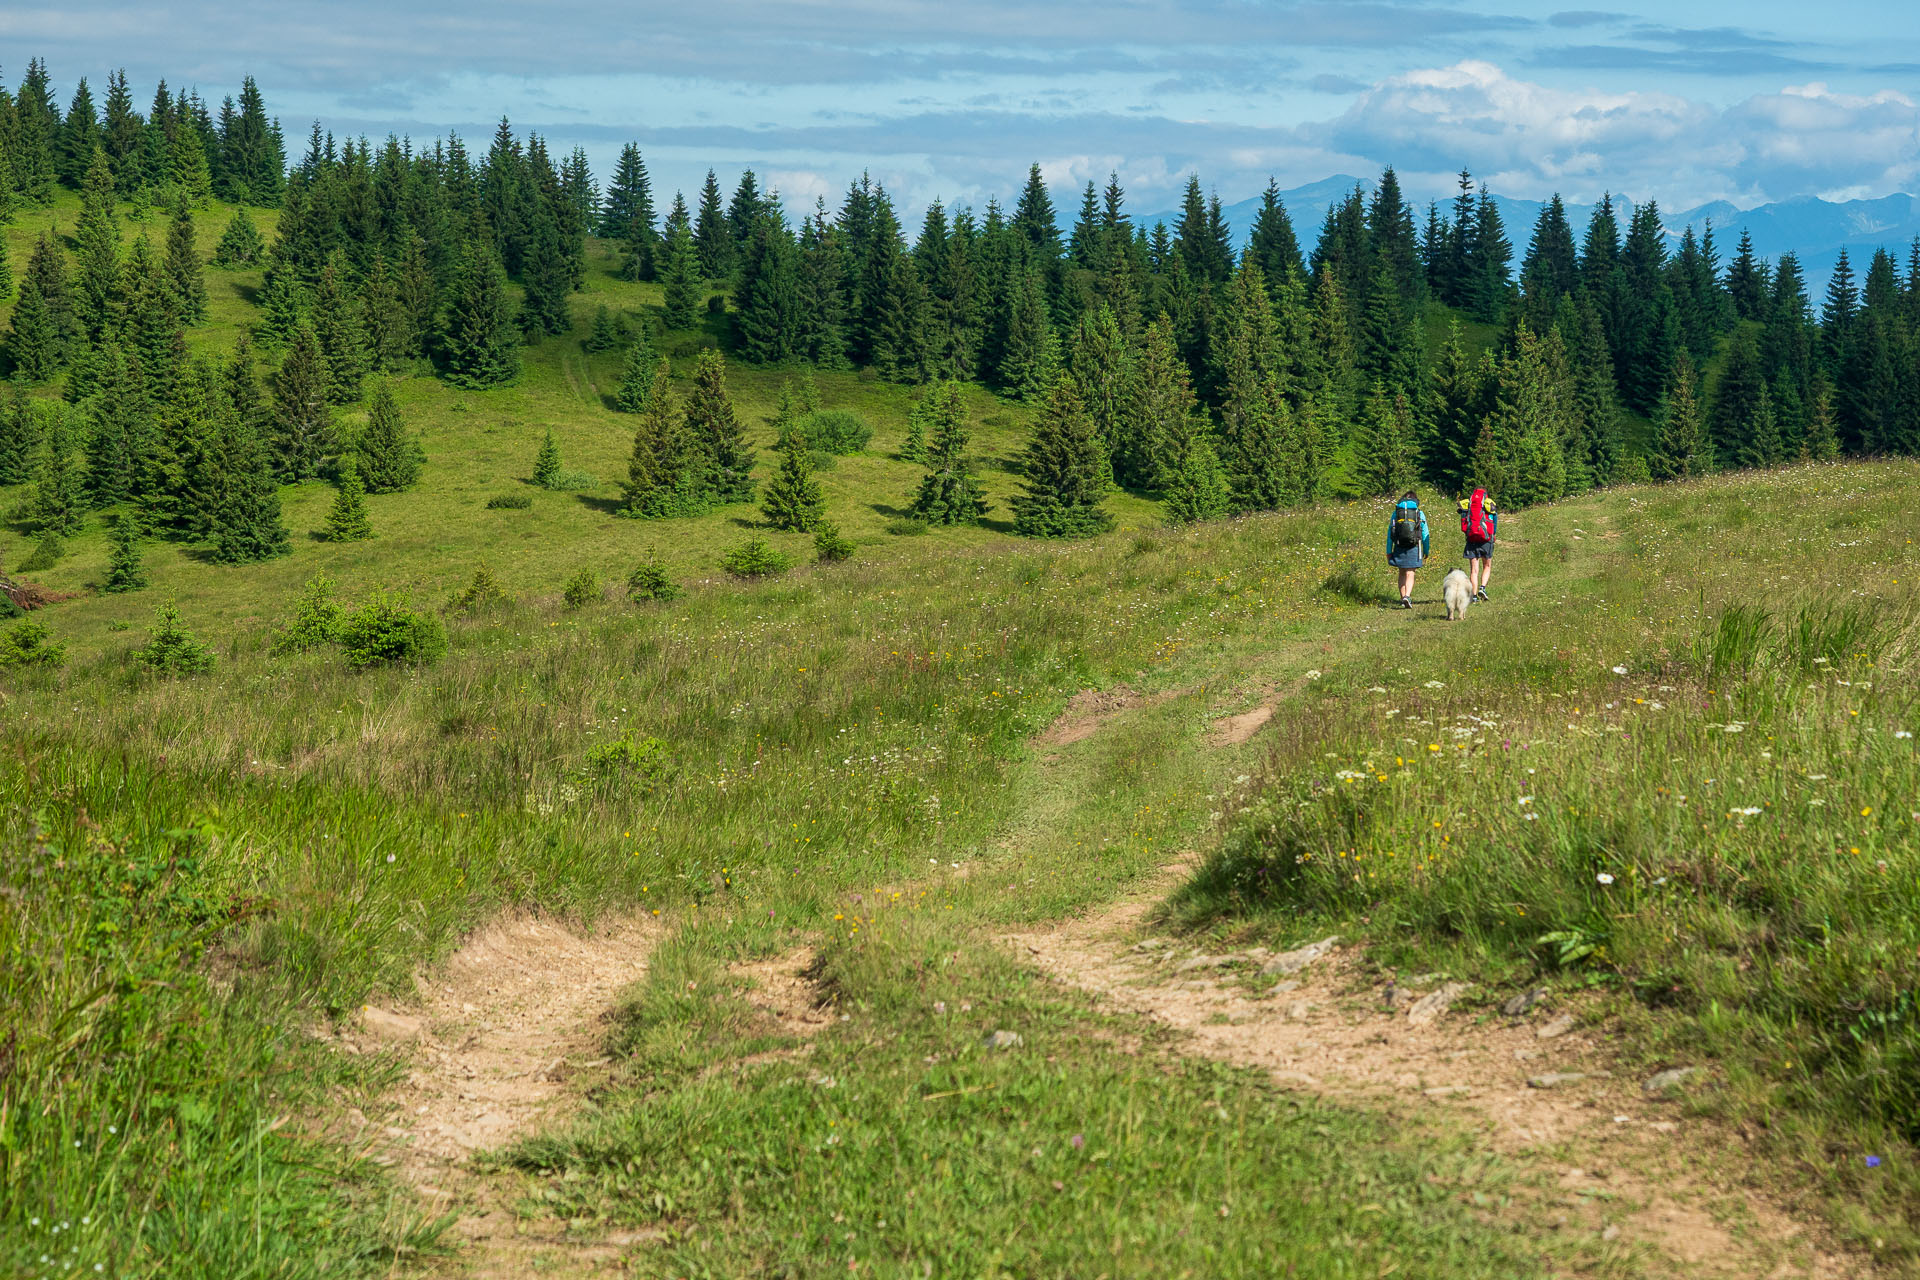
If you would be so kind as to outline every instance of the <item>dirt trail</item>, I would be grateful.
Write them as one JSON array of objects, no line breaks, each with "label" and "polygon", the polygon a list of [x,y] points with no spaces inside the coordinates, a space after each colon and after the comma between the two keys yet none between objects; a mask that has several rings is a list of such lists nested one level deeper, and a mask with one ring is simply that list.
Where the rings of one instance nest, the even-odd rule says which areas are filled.
[{"label": "dirt trail", "polygon": [[560,1221],[518,1218],[510,1179],[490,1179],[471,1170],[469,1157],[550,1124],[553,1116],[579,1088],[568,1080],[606,1065],[598,1054],[603,1017],[623,989],[643,977],[658,925],[623,920],[579,935],[546,919],[510,918],[487,927],[457,950],[440,970],[423,980],[420,1006],[402,1011],[369,1006],[340,1043],[347,1052],[369,1052],[401,1045],[413,1053],[410,1075],[386,1098],[376,1119],[353,1114],[377,1160],[393,1165],[418,1192],[428,1213],[459,1215],[452,1236],[464,1245],[448,1269],[479,1278],[594,1274],[602,1263],[614,1263],[637,1236],[580,1241]]},{"label": "dirt trail", "polygon": [[1183,862],[1118,904],[1090,916],[1007,938],[1015,952],[1055,979],[1186,1033],[1184,1051],[1268,1071],[1278,1085],[1401,1117],[1444,1107],[1488,1148],[1513,1160],[1532,1189],[1528,1212],[1538,1229],[1585,1233],[1603,1253],[1648,1275],[1833,1278],[1873,1274],[1772,1200],[1735,1180],[1752,1163],[1736,1136],[1706,1120],[1686,1116],[1671,1092],[1650,1095],[1641,1076],[1618,1071],[1594,1028],[1581,1026],[1577,1009],[1543,1003],[1519,1016],[1466,1007],[1472,991],[1456,994],[1462,1009],[1434,1011],[1448,1002],[1445,975],[1402,976],[1393,992],[1363,966],[1357,953],[1336,944],[1296,971],[1261,975],[1280,958],[1259,950],[1197,956],[1190,947],[1139,935],[1149,909],[1191,865]]}]

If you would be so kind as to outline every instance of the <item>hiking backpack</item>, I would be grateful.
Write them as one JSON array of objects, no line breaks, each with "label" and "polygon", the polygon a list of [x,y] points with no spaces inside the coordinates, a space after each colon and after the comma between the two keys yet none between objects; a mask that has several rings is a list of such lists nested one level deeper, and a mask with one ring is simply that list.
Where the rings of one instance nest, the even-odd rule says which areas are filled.
[{"label": "hiking backpack", "polygon": [[1417,506],[1399,505],[1395,509],[1391,526],[1392,541],[1396,551],[1404,551],[1418,546],[1420,542],[1420,514]]},{"label": "hiking backpack", "polygon": [[1493,539],[1493,526],[1487,510],[1485,489],[1475,489],[1462,514],[1461,527],[1463,533],[1473,542],[1487,542]]}]

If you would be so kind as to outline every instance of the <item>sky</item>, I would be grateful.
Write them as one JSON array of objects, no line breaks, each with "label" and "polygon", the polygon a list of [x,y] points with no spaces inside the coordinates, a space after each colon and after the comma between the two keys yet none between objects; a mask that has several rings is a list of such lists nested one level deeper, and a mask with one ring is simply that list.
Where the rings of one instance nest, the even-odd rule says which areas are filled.
[{"label": "sky", "polygon": [[1920,25],[1899,1],[1667,0],[1580,11],[1506,0],[1113,0],[1105,5],[1044,0],[646,0],[466,0],[462,3],[334,0],[325,5],[189,0],[10,0],[0,11],[0,76],[14,86],[30,56],[46,57],[63,105],[78,78],[125,67],[144,106],[158,78],[195,88],[214,105],[252,73],[297,153],[314,118],[339,135],[435,137],[454,129],[480,150],[503,114],[562,152],[582,145],[603,179],[623,142],[639,143],[665,204],[677,187],[692,197],[711,165],[727,190],[749,166],[797,212],[868,171],[912,211],[935,199],[976,205],[1017,192],[1030,162],[1040,163],[1066,223],[1083,184],[1117,175],[1136,213],[1173,207],[1190,173],[1231,204],[1276,180],[1283,189],[1342,173],[1369,177],[1391,162],[1416,199],[1448,195],[1463,165],[1504,195],[1589,201],[1608,189],[1680,209],[1719,199],[1744,207],[1802,195],[1842,199],[1920,190]]}]

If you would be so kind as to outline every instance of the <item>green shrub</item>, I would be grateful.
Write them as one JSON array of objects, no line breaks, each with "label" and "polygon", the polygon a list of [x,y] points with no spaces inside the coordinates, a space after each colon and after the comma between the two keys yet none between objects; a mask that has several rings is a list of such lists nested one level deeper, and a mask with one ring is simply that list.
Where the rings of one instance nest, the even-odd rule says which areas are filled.
[{"label": "green shrub", "polygon": [[621,738],[590,748],[585,757],[586,771],[592,778],[605,779],[617,778],[637,783],[642,791],[652,791],[670,775],[672,762],[666,744],[656,736],[639,737],[630,729]]},{"label": "green shrub", "polygon": [[513,493],[494,495],[487,500],[485,509],[494,510],[498,509],[521,510],[529,509],[532,504],[531,495]]},{"label": "green shrub", "polygon": [[918,517],[901,517],[890,521],[885,530],[890,534],[901,536],[919,536],[928,532],[929,526],[927,521]]},{"label": "green shrub", "polygon": [[25,573],[41,571],[53,567],[66,553],[65,543],[54,529],[50,528],[43,532],[28,556],[18,567],[19,571]]},{"label": "green shrub", "polygon": [[470,613],[511,605],[514,600],[487,565],[482,563],[477,569],[470,583],[449,601],[448,608],[453,612]]},{"label": "green shrub", "polygon": [[293,618],[279,629],[272,645],[272,651],[277,654],[301,652],[333,644],[338,639],[343,611],[334,598],[334,581],[324,575],[316,575],[307,582],[296,605]]},{"label": "green shrub", "polygon": [[565,607],[569,609],[577,609],[600,601],[603,597],[602,588],[597,576],[591,569],[582,568],[570,577],[564,585],[562,596]]},{"label": "green shrub", "polygon": [[670,601],[678,598],[683,594],[682,590],[658,562],[650,559],[636,567],[627,579],[627,592],[629,599],[636,602],[651,601]]},{"label": "green shrub", "polygon": [[379,593],[348,615],[340,627],[339,638],[346,661],[353,667],[400,663],[423,666],[435,663],[448,651],[444,627],[436,616],[409,608],[403,598],[391,593]]},{"label": "green shrub", "polygon": [[37,666],[58,667],[65,664],[67,657],[64,646],[49,639],[46,626],[36,620],[18,621],[0,632],[0,668]]},{"label": "green shrub", "polygon": [[829,522],[820,525],[814,536],[814,546],[818,560],[825,562],[840,562],[850,558],[856,545],[841,534],[837,525]]},{"label": "green shrub", "polygon": [[132,651],[134,660],[161,675],[181,675],[201,673],[211,669],[215,661],[213,651],[184,629],[175,601],[170,596],[157,612],[155,624],[149,631],[149,643]]},{"label": "green shrub", "polygon": [[866,447],[872,437],[872,428],[857,415],[844,409],[827,409],[805,414],[798,418],[795,425],[813,449],[829,454],[849,454],[858,452]]},{"label": "green shrub", "polygon": [[599,487],[602,481],[596,476],[587,472],[576,470],[562,470],[545,486],[551,490],[573,492],[588,490]]},{"label": "green shrub", "polygon": [[762,536],[756,534],[745,543],[729,550],[722,556],[721,567],[727,572],[739,577],[752,578],[778,575],[788,570],[792,564],[792,557],[771,547]]}]

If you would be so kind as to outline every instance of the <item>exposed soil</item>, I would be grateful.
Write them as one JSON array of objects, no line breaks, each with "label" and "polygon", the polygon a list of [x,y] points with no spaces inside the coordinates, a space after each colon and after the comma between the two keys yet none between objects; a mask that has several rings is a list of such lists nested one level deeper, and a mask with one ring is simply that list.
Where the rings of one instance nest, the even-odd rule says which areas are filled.
[{"label": "exposed soil", "polygon": [[1063,983],[1094,993],[1113,1005],[1185,1032],[1184,1051],[1266,1070],[1278,1085],[1400,1117],[1447,1109],[1489,1149],[1513,1161],[1530,1189],[1526,1212],[1536,1230],[1586,1233],[1592,1247],[1649,1275],[1830,1278],[1873,1274],[1763,1192],[1738,1180],[1754,1163],[1737,1136],[1710,1121],[1687,1116],[1672,1091],[1650,1095],[1640,1076],[1618,1070],[1596,1027],[1583,1025],[1578,1007],[1541,1004],[1514,1018],[1475,1003],[1472,988],[1454,993],[1442,974],[1385,984],[1354,949],[1330,946],[1321,958],[1290,974],[1259,974],[1275,957],[1261,950],[1206,956],[1162,938],[1139,939],[1146,914],[1184,863],[1128,899],[1091,916],[1008,938],[1017,953]]},{"label": "exposed soil", "polygon": [[599,1051],[602,1021],[622,990],[642,978],[659,926],[633,919],[577,934],[552,921],[521,917],[501,920],[474,936],[421,984],[423,1000],[405,1011],[369,1006],[339,1042],[346,1052],[370,1052],[400,1046],[412,1053],[412,1068],[405,1082],[381,1101],[386,1112],[373,1119],[354,1114],[378,1160],[392,1164],[418,1192],[428,1213],[459,1215],[451,1236],[464,1246],[453,1264],[463,1274],[480,1278],[594,1274],[640,1240],[640,1235],[588,1240],[569,1235],[564,1222],[521,1217],[514,1211],[515,1187],[474,1171],[469,1157],[551,1124],[557,1111],[579,1090],[567,1082],[606,1065]]},{"label": "exposed soil", "polygon": [[1069,745],[1092,737],[1114,716],[1144,702],[1143,697],[1123,682],[1105,690],[1085,689],[1072,696],[1061,713],[1050,726],[1034,739],[1037,745],[1052,747]]},{"label": "exposed soil", "polygon": [[1250,739],[1256,732],[1270,721],[1275,709],[1269,705],[1262,705],[1243,713],[1222,718],[1215,722],[1210,739],[1213,746],[1222,747],[1239,745]]}]

